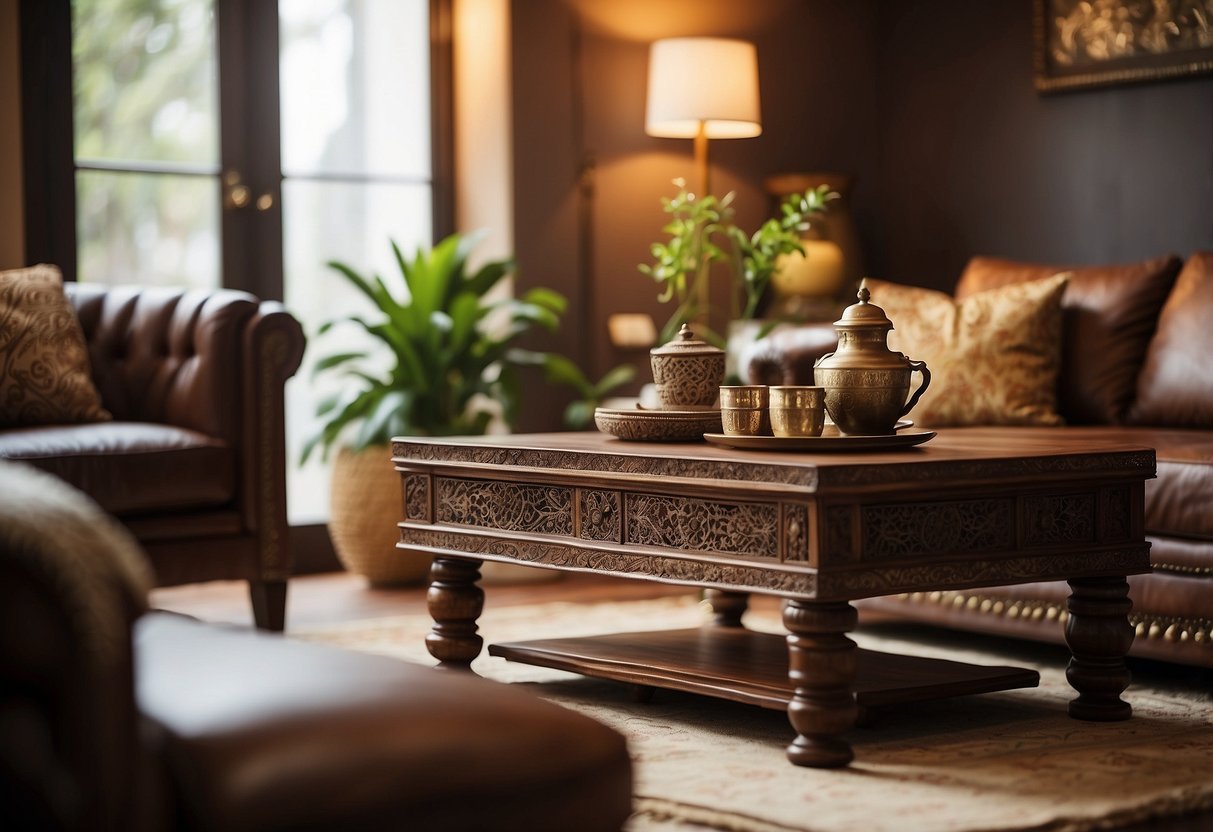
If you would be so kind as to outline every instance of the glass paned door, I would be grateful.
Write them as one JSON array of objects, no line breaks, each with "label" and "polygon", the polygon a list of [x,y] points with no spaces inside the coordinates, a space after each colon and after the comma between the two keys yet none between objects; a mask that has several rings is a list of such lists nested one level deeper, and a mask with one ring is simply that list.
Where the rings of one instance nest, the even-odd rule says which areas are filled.
[{"label": "glass paned door", "polygon": [[218,77],[214,2],[206,0],[72,0],[72,41],[74,105],[74,153],[76,170],[78,278],[83,281],[182,285],[201,288],[220,286],[220,223]]},{"label": "glass paned door", "polygon": [[290,521],[295,525],[328,519],[328,472],[316,457],[305,469],[297,464],[303,443],[318,428],[312,414],[331,381],[311,379],[314,356],[332,352],[357,333],[340,328],[318,337],[322,322],[351,310],[374,312],[325,263],[336,260],[398,280],[389,238],[407,252],[432,241],[434,201],[431,136],[431,9],[441,6],[433,0],[49,0],[71,6],[77,277],[84,281],[246,289],[267,297],[282,297],[310,338],[304,366],[287,387],[288,487]]},{"label": "glass paned door", "polygon": [[392,286],[400,280],[388,240],[395,240],[406,253],[431,242],[433,196],[430,135],[429,0],[279,0],[281,134],[283,176],[284,294],[286,303],[302,322],[310,340],[303,367],[287,387],[288,456],[295,466],[287,475],[291,523],[300,524],[328,519],[328,467],[315,454],[306,466],[297,465],[302,444],[320,428],[313,416],[317,402],[336,389],[334,380],[311,377],[316,356],[369,346],[356,330],[337,327],[320,337],[316,330],[327,320],[354,310],[375,317],[368,303],[325,265],[330,261],[342,261],[358,271],[378,273]]}]

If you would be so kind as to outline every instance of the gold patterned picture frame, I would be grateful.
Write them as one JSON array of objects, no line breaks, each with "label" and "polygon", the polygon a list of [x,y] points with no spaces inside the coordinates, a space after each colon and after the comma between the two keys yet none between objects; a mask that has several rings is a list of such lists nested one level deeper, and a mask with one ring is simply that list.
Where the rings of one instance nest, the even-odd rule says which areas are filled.
[{"label": "gold patterned picture frame", "polygon": [[1035,84],[1037,91],[1049,92],[1150,81],[1213,73],[1213,0],[1034,0]]}]

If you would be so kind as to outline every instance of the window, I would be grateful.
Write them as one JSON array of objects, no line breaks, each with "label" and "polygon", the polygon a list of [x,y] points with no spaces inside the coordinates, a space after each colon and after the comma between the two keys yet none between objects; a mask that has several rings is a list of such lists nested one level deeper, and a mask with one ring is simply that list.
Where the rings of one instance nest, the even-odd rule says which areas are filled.
[{"label": "window", "polygon": [[[313,341],[321,321],[361,302],[324,265],[334,259],[362,268],[392,270],[389,237],[408,249],[450,233],[449,0],[61,0],[21,0],[26,249],[29,260],[60,263],[68,280],[236,288],[285,301]],[[288,472],[291,522],[321,521],[327,514],[327,472],[319,464]],[[318,396],[306,364],[288,387],[288,458],[296,463]]]}]

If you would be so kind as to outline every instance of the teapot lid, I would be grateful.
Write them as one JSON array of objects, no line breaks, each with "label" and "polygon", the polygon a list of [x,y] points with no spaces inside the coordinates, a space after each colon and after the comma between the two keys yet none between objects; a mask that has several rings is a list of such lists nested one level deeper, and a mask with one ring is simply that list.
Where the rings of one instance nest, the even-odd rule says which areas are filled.
[{"label": "teapot lid", "polygon": [[723,350],[695,338],[693,332],[687,323],[683,323],[676,337],[664,345],[650,350],[651,355],[672,355],[683,356],[723,354]]},{"label": "teapot lid", "polygon": [[859,302],[848,306],[843,312],[839,320],[834,322],[834,326],[850,328],[877,328],[892,329],[893,325],[882,307],[869,302],[870,292],[867,287],[866,278],[861,281],[857,296]]}]

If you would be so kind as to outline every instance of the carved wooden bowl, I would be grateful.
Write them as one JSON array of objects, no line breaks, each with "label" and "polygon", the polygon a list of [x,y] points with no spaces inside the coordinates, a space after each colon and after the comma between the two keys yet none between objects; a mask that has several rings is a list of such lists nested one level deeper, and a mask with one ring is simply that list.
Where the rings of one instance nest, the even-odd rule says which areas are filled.
[{"label": "carved wooden bowl", "polygon": [[702,441],[704,433],[719,433],[723,430],[720,410],[638,410],[597,408],[595,412],[595,423],[599,430],[622,439],[634,441]]}]

